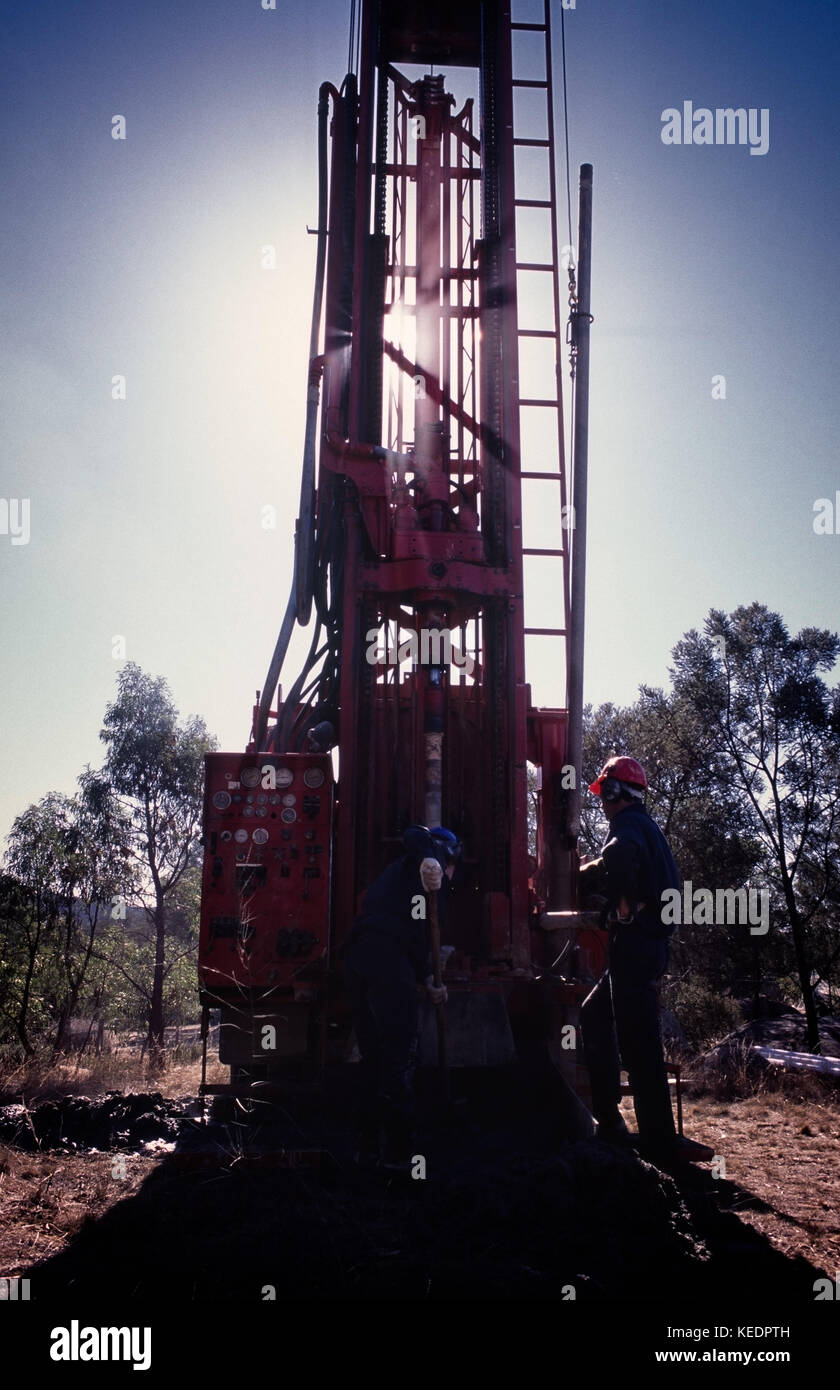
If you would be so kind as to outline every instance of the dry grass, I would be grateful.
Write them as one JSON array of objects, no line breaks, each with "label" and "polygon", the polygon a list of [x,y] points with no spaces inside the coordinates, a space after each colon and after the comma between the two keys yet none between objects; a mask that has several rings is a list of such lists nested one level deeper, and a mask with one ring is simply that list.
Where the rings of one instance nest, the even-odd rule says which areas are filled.
[{"label": "dry grass", "polygon": [[[817,1100],[811,1095],[787,1096],[782,1085],[742,1098],[705,1096],[684,1099],[684,1130],[688,1136],[713,1146],[724,1166],[720,1174],[722,1204],[763,1234],[779,1250],[787,1256],[801,1255],[833,1276],[840,1268],[840,1108],[836,1088],[827,1098],[823,1087]],[[632,1102],[622,1101],[628,1125],[633,1126]],[[806,1093],[816,1078],[808,1075],[797,1079]]]},{"label": "dry grass", "polygon": [[[737,1071],[699,1095],[693,1091],[684,1099],[685,1133],[712,1145],[726,1165],[720,1176],[720,1205],[735,1212],[787,1256],[800,1255],[833,1277],[840,1268],[840,1096],[810,1074],[758,1077]],[[63,1248],[87,1218],[100,1219],[111,1206],[134,1193],[160,1161],[156,1156],[134,1153],[26,1154],[0,1144],[0,1276],[14,1276]],[[174,1058],[164,1076],[151,1080],[139,1057],[115,1055],[91,1060],[86,1067],[63,1061],[54,1066],[22,1068],[2,1079],[0,1087],[8,1100],[24,1095],[28,1104],[69,1094],[95,1095],[108,1090],[137,1091],[153,1089],[173,1098],[196,1094],[200,1076],[200,1061]],[[226,1080],[227,1071],[217,1061],[208,1065],[208,1080]],[[623,1102],[629,1124],[633,1124],[632,1101]],[[731,1094],[741,1085],[747,1094]]]},{"label": "dry grass", "polygon": [[[0,1105],[22,1100],[31,1104],[73,1095],[94,1097],[112,1091],[159,1091],[171,1097],[197,1094],[201,1073],[200,1050],[190,1047],[170,1049],[167,1055],[167,1065],[163,1074],[155,1074],[137,1051],[123,1050],[99,1056],[85,1056],[75,1061],[54,1061],[49,1057],[38,1057],[0,1073]],[[228,1081],[229,1069],[208,1055],[207,1079],[210,1083]]]},{"label": "dry grass", "polygon": [[125,1177],[118,1176],[123,1170],[113,1154],[88,1154],[81,1156],[29,1155],[0,1144],[0,1276],[11,1277],[21,1274],[36,1260],[46,1258],[62,1249],[88,1218],[97,1219],[114,1203],[135,1192],[156,1162],[156,1158],[130,1154],[124,1155]]},{"label": "dry grass", "polygon": [[748,1042],[740,1041],[732,1045],[726,1058],[706,1056],[693,1065],[684,1065],[683,1076],[693,1096],[706,1096],[711,1100],[728,1100],[768,1097],[827,1104],[840,1103],[840,1093],[836,1079],[815,1072],[787,1070],[783,1067],[766,1064],[756,1056]]}]

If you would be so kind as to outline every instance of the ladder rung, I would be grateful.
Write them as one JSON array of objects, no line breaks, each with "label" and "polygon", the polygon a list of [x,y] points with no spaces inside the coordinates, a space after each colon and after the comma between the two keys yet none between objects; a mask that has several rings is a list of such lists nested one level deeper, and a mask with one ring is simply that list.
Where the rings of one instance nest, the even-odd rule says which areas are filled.
[{"label": "ladder rung", "polygon": [[513,204],[517,207],[552,208],[552,200],[523,199],[515,199]]},{"label": "ladder rung", "polygon": [[519,403],[520,406],[549,407],[558,408],[558,401],[555,399],[520,398]]},{"label": "ladder rung", "polygon": [[566,630],[558,628],[534,628],[524,627],[524,635],[539,635],[562,636],[566,636]]},{"label": "ladder rung", "polygon": [[550,473],[542,471],[524,471],[519,474],[521,479],[544,479],[556,481],[562,481],[563,474],[559,473]]},{"label": "ladder rung", "polygon": [[547,89],[549,83],[545,80],[523,79],[512,79],[512,87],[533,88],[538,88]]},{"label": "ladder rung", "polygon": [[558,557],[562,556],[566,553],[561,549],[531,548],[523,548],[522,551],[523,556],[545,556]]},{"label": "ladder rung", "polygon": [[511,30],[524,31],[533,31],[546,32],[546,26],[534,23],[516,22],[512,22],[510,26]]},{"label": "ladder rung", "polygon": [[550,140],[541,138],[514,138],[513,142],[514,146],[521,146],[545,148],[550,148]]},{"label": "ladder rung", "polygon": [[517,329],[519,336],[535,338],[555,338],[558,336],[555,330]]},{"label": "ladder rung", "polygon": [[555,268],[553,263],[524,263],[517,262],[515,266],[515,270],[537,271],[554,272]]}]

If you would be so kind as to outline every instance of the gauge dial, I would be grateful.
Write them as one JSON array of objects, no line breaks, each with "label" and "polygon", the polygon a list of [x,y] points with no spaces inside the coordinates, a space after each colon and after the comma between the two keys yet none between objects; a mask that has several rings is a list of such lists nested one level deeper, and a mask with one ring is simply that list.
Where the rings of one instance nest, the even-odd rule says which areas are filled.
[{"label": "gauge dial", "polygon": [[260,784],[260,769],[255,766],[250,766],[242,769],[240,776],[240,780],[243,786],[253,788]]},{"label": "gauge dial", "polygon": [[316,788],[322,786],[325,780],[325,774],[322,769],[315,767],[307,768],[303,775],[303,779],[306,786],[310,788]]},{"label": "gauge dial", "polygon": [[227,791],[221,790],[215,793],[212,798],[212,803],[215,808],[219,810],[225,810],[231,805],[232,797]]}]

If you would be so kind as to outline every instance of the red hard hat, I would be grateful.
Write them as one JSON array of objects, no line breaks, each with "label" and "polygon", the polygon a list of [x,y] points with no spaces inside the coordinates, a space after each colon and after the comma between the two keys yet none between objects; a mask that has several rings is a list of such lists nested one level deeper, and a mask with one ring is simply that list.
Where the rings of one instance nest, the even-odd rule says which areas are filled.
[{"label": "red hard hat", "polygon": [[618,756],[609,759],[595,781],[589,785],[589,790],[596,795],[600,795],[602,784],[609,776],[621,782],[642,788],[647,788],[648,783],[644,769],[638,761],[630,757]]}]

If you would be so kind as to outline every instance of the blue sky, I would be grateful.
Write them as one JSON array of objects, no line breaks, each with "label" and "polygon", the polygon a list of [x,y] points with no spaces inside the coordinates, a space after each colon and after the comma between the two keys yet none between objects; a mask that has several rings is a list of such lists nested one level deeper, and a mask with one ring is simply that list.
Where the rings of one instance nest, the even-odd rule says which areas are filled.
[{"label": "blue sky", "polygon": [[[223,747],[242,748],[288,593],[298,492],[314,250],[316,102],[321,80],[341,81],[346,65],[348,2],[291,0],[265,12],[257,0],[52,4],[7,4],[0,20],[7,111],[0,136],[4,196],[0,219],[3,298],[1,499],[30,499],[28,544],[0,534],[3,753],[0,835],[26,806],[52,789],[70,791],[82,766],[102,760],[98,731],[123,658],[166,677],[182,714],[201,714]],[[758,600],[781,612],[790,626],[839,627],[840,537],[813,533],[814,501],[840,490],[837,87],[840,21],[834,4],[579,2],[566,15],[572,169],[589,160],[595,169],[586,699],[630,703],[640,682],[664,684],[672,645],[710,610]],[[697,106],[768,109],[769,151],[754,157],[746,146],[664,146],[661,112],[689,100]],[[552,668],[533,670],[540,700],[562,700]],[[126,400],[111,400],[111,378],[126,376]],[[110,138],[115,114],[126,117],[126,140]],[[261,268],[263,246],[276,247],[277,269]],[[726,399],[712,399],[712,377],[726,376]],[[264,507],[276,507],[276,530],[264,529]]]}]

